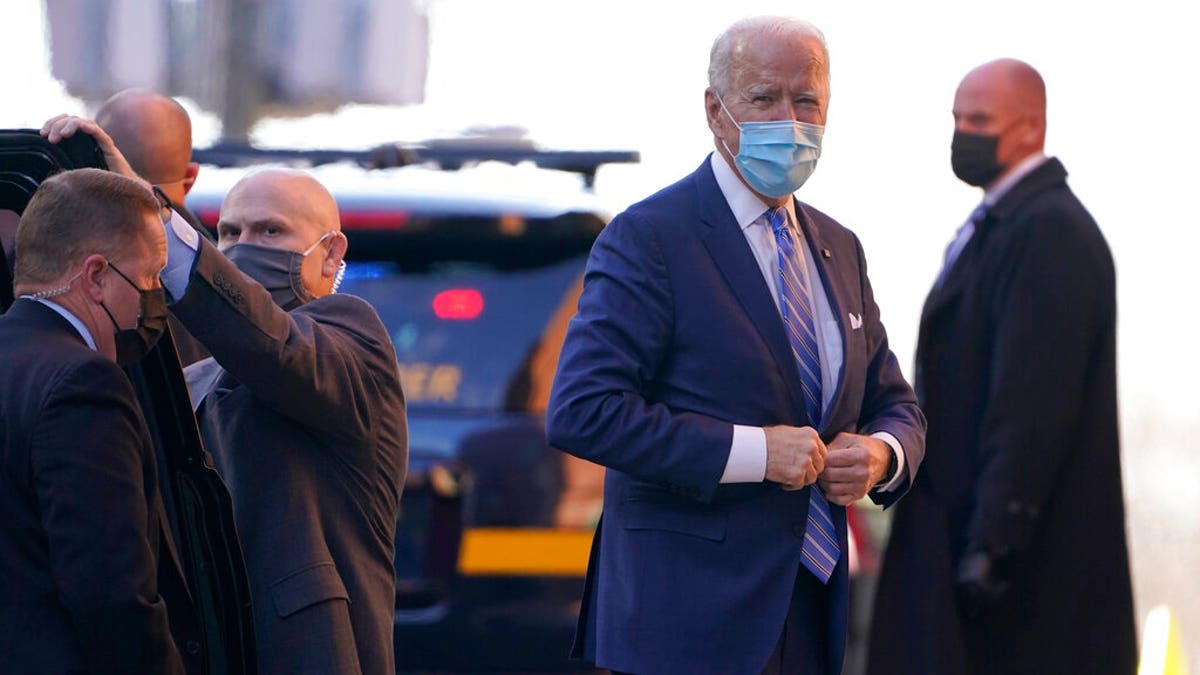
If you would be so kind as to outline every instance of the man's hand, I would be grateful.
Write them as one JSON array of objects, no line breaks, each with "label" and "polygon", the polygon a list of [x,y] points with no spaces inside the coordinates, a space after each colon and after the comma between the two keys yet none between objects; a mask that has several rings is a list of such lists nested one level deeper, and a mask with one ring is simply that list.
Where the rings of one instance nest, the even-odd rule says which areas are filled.
[{"label": "man's hand", "polygon": [[39,133],[50,142],[55,144],[74,135],[78,131],[85,133],[94,139],[104,156],[110,170],[146,184],[149,190],[149,184],[135,173],[106,132],[94,121],[75,116],[63,114],[52,118],[45,123]]},{"label": "man's hand", "polygon": [[817,479],[829,502],[844,506],[848,505],[864,497],[871,488],[875,486],[886,473],[893,450],[887,443],[877,438],[840,432],[829,445],[824,470]]},{"label": "man's hand", "polygon": [[955,584],[956,600],[961,614],[968,619],[978,618],[1005,596],[1011,586],[1006,577],[1008,568],[1011,564],[1011,555],[993,555],[983,550],[971,550],[963,556],[956,573]]},{"label": "man's hand", "polygon": [[780,426],[764,427],[767,452],[766,480],[779,483],[786,489],[793,490],[801,489],[813,483],[824,468],[828,450],[814,428],[806,427]]}]

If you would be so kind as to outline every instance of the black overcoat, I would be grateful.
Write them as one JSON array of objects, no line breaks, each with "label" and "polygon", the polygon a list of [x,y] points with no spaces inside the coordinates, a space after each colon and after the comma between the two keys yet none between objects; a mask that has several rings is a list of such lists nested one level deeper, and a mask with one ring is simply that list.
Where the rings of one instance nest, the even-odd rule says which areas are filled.
[{"label": "black overcoat", "polygon": [[[1111,254],[1095,222],[1068,187],[1061,162],[1050,158],[1023,178],[992,207],[942,284],[930,292],[922,314],[916,358],[916,391],[928,421],[927,457],[909,495],[897,507],[875,605],[870,652],[871,673],[1133,673],[1136,669],[1136,644],[1120,468],[1117,408],[1115,275]],[[1012,552],[1011,587],[1004,599],[975,619],[964,619],[954,600],[954,575],[961,556],[970,546]]]}]

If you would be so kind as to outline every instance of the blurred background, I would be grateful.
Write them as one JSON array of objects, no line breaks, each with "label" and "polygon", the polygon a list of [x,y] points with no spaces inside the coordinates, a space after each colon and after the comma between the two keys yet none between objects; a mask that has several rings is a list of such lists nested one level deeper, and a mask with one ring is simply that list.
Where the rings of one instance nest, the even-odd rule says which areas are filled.
[{"label": "blurred background", "polygon": [[1106,3],[1016,0],[1001,4],[926,0],[805,3],[759,0],[733,3],[557,0],[6,0],[0,14],[0,128],[37,127],[60,111],[88,115],[113,91],[139,85],[179,96],[193,117],[197,147],[232,138],[277,147],[366,148],[382,142],[417,141],[483,127],[524,134],[542,146],[558,149],[629,149],[641,151],[640,164],[606,166],[598,174],[594,189],[613,212],[692,171],[713,147],[701,104],[711,40],[732,21],[750,14],[783,13],[810,19],[824,31],[831,51],[833,93],[821,167],[798,195],[856,231],[867,250],[873,283],[895,351],[910,374],[920,309],[947,242],[981,195],[955,179],[949,169],[950,107],[957,82],[972,66],[1003,55],[1027,60],[1046,77],[1049,101],[1047,152],[1064,160],[1074,190],[1097,219],[1115,255],[1119,285],[1121,401],[1125,490],[1140,631],[1153,607],[1169,604],[1181,628],[1193,672],[1200,671],[1200,461],[1200,364],[1194,345],[1200,324],[1195,311],[1198,210],[1192,205],[1200,155],[1195,124],[1200,100],[1192,75],[1200,56],[1186,4],[1167,0]]}]

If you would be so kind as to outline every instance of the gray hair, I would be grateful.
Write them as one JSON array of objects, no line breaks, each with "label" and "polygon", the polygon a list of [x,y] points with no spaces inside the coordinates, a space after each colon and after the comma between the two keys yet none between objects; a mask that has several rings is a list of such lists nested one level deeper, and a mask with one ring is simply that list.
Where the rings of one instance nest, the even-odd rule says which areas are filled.
[{"label": "gray hair", "polygon": [[711,49],[708,73],[709,85],[723,95],[730,86],[735,60],[748,40],[760,38],[765,35],[799,35],[815,38],[820,44],[826,65],[828,65],[828,49],[823,33],[814,25],[806,21],[780,16],[759,16],[739,20],[730,26],[716,38]]}]

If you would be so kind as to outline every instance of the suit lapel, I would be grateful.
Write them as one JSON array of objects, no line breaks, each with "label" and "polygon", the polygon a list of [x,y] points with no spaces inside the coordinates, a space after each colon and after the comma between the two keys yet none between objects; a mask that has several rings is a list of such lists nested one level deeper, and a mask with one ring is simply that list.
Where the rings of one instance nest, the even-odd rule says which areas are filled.
[{"label": "suit lapel", "polygon": [[780,315],[752,251],[726,202],[707,161],[695,174],[698,190],[699,215],[702,221],[709,229],[702,237],[704,245],[773,357],[785,382],[798,418],[807,420],[799,374]]},{"label": "suit lapel", "polygon": [[942,285],[932,288],[923,307],[921,323],[923,328],[926,322],[956,301],[969,281],[987,238],[993,229],[1007,221],[1027,201],[1045,190],[1065,185],[1066,175],[1065,169],[1056,158],[1049,158],[1021,179],[1000,197],[998,201],[988,209],[985,217],[976,229],[972,237],[954,265],[947,274]]},{"label": "suit lapel", "polygon": [[847,347],[850,343],[850,328],[843,309],[848,305],[840,275],[835,273],[838,269],[838,261],[833,250],[824,239],[823,233],[806,211],[803,204],[793,198],[798,225],[804,234],[809,247],[807,254],[812,256],[826,294],[834,318],[838,325],[842,342],[842,365],[839,372],[834,378],[835,389],[828,408],[822,419],[822,432],[826,425],[834,416],[844,390],[844,383],[848,353]]}]

